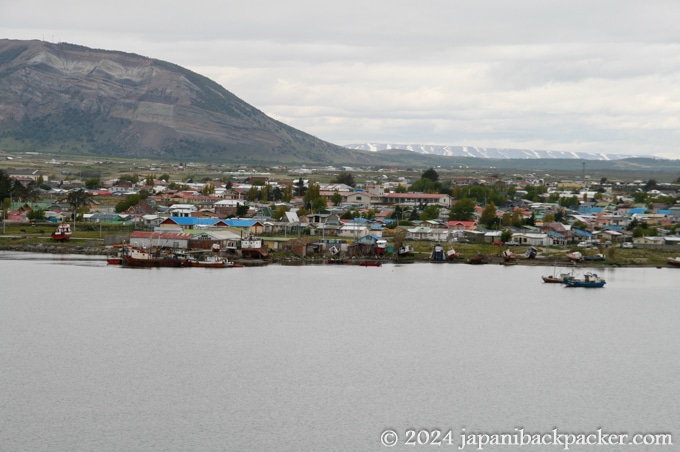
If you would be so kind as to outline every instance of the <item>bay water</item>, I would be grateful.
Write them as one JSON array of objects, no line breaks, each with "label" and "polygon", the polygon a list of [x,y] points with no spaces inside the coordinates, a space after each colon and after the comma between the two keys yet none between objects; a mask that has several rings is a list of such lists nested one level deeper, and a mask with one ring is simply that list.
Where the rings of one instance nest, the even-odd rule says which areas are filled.
[{"label": "bay water", "polygon": [[[444,264],[386,264],[381,267],[327,265],[216,269],[187,268],[139,269],[110,266],[100,257],[0,252],[0,451],[234,451],[519,450],[518,445],[462,444],[477,434],[606,432],[628,434],[669,433],[673,446],[573,446],[568,450],[680,450],[680,328],[680,268],[621,268],[596,270],[608,282],[603,289],[582,289],[542,283],[540,275],[553,273],[553,267]],[[451,434],[440,446],[432,444],[437,431]],[[565,450],[561,445],[520,447],[531,450]]]}]

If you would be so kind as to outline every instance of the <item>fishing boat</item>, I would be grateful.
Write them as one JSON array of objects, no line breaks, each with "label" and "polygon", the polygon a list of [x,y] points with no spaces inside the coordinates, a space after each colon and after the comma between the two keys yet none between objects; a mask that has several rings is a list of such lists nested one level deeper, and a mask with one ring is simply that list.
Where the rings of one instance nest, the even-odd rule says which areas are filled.
[{"label": "fishing boat", "polygon": [[444,247],[440,244],[435,244],[431,253],[430,260],[433,262],[443,262],[445,257]]},{"label": "fishing boat", "polygon": [[573,262],[577,262],[583,260],[583,256],[580,252],[576,251],[572,252],[570,252],[566,253],[566,257],[571,261]]},{"label": "fishing boat", "polygon": [[57,228],[52,234],[52,239],[59,242],[63,242],[69,240],[71,237],[72,232],[71,231],[70,224],[62,223]]},{"label": "fishing boat", "polygon": [[477,254],[477,255],[470,257],[467,261],[468,264],[477,265],[485,264],[488,262],[485,255],[483,254]]},{"label": "fishing boat", "polygon": [[398,252],[398,256],[403,257],[407,256],[411,256],[414,252],[414,248],[408,245],[403,245],[399,247]]},{"label": "fishing boat", "polygon": [[564,284],[568,287],[600,288],[606,284],[605,280],[601,278],[596,274],[588,272],[584,274],[582,278],[577,278],[577,277],[566,279],[564,280]]},{"label": "fishing boat", "polygon": [[537,248],[532,246],[528,248],[525,254],[525,257],[528,259],[533,259],[537,256],[538,252]]},{"label": "fishing boat", "polygon": [[454,250],[455,249],[449,249],[446,254],[448,260],[452,260],[456,259],[460,257],[460,253]]},{"label": "fishing boat", "polygon": [[109,256],[111,257],[107,257],[107,264],[110,265],[121,265],[123,261],[123,258],[119,256]]},{"label": "fishing boat", "polygon": [[603,255],[605,254],[597,254],[593,255],[589,255],[583,256],[583,260],[590,261],[601,261],[606,259],[607,258]]},{"label": "fishing boat", "polygon": [[573,279],[575,276],[573,270],[569,272],[564,272],[557,274],[554,268],[553,274],[549,275],[543,275],[542,280],[546,283],[558,283],[563,284],[568,279]]},{"label": "fishing boat", "polygon": [[233,265],[233,263],[222,257],[218,255],[214,254],[209,254],[205,255],[196,257],[192,256],[186,259],[185,265],[189,267],[216,268],[223,268],[228,267]]},{"label": "fishing boat", "polygon": [[509,249],[507,249],[502,252],[502,256],[505,262],[507,263],[512,261],[516,258],[516,254],[512,251]]},{"label": "fishing boat", "polygon": [[147,250],[129,246],[122,249],[122,264],[127,266],[136,267],[183,267],[187,261],[186,258],[173,254],[160,254],[159,252],[153,253]]},{"label": "fishing boat", "polygon": [[379,256],[385,255],[387,247],[387,240],[383,239],[378,239],[375,244],[374,253]]},{"label": "fishing boat", "polygon": [[676,267],[680,267],[680,257],[670,257],[667,259],[667,263],[672,266]]}]

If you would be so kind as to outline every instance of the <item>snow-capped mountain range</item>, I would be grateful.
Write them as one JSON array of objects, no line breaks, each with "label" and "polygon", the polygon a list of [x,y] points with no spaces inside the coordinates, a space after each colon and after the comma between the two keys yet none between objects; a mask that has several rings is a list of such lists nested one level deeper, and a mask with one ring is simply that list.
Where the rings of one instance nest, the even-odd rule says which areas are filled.
[{"label": "snow-capped mountain range", "polygon": [[432,145],[367,143],[362,144],[353,144],[343,145],[347,148],[366,151],[379,152],[392,149],[403,149],[422,154],[458,157],[467,157],[497,159],[570,159],[593,160],[617,160],[636,157],[651,157],[649,156],[594,153],[540,150],[477,147],[471,146],[454,146]]}]

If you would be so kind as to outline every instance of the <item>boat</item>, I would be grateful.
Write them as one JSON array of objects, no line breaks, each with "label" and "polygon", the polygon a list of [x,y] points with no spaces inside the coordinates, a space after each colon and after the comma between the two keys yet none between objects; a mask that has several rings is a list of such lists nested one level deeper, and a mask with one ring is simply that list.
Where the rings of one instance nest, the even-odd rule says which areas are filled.
[{"label": "boat", "polygon": [[597,254],[593,255],[589,255],[583,256],[583,260],[590,261],[601,261],[606,259],[607,258],[603,255],[605,254]]},{"label": "boat", "polygon": [[477,265],[485,264],[488,262],[485,255],[483,254],[477,254],[477,255],[470,257],[467,261],[468,264]]},{"label": "boat", "polygon": [[605,280],[601,278],[596,274],[588,272],[584,274],[582,278],[577,278],[577,277],[565,279],[564,284],[568,287],[602,288],[606,284]]},{"label": "boat", "polygon": [[528,248],[525,254],[525,257],[528,259],[533,259],[537,256],[538,252],[537,248],[532,246]]},{"label": "boat", "polygon": [[572,252],[570,252],[566,253],[566,257],[571,261],[573,262],[577,262],[583,260],[583,256],[580,252],[576,251]]},{"label": "boat", "polygon": [[382,266],[382,263],[378,261],[363,261],[359,263],[360,266],[369,267],[378,267]]},{"label": "boat", "polygon": [[516,254],[512,251],[509,249],[507,249],[502,252],[502,256],[504,260],[506,263],[509,262],[513,261],[516,257]]},{"label": "boat", "polygon": [[375,244],[374,253],[379,256],[385,255],[387,247],[387,240],[383,239],[378,239]]},{"label": "boat", "polygon": [[546,283],[558,283],[563,284],[568,279],[573,279],[575,276],[572,269],[571,272],[556,274],[554,271],[552,275],[543,275],[542,280]]},{"label": "boat", "polygon": [[434,262],[443,262],[445,254],[444,249],[444,247],[439,243],[434,245],[433,250],[430,257],[430,260]]},{"label": "boat", "polygon": [[667,263],[672,266],[676,267],[680,267],[680,257],[670,257],[667,259]]},{"label": "boat", "polygon": [[403,245],[399,247],[398,252],[398,256],[403,257],[407,256],[411,256],[414,252],[414,248],[408,245]]},{"label": "boat", "polygon": [[52,239],[59,242],[63,242],[69,240],[71,237],[72,232],[71,231],[70,224],[62,223],[57,228],[51,235]]},{"label": "boat", "polygon": [[110,256],[112,257],[107,257],[107,264],[110,265],[121,265],[123,261],[123,259],[122,257]]},{"label": "boat", "polygon": [[233,266],[233,262],[231,262],[224,258],[218,255],[214,254],[207,254],[207,255],[196,257],[192,256],[186,259],[185,265],[188,267],[217,268],[223,268]]},{"label": "boat", "polygon": [[460,253],[455,251],[454,249],[449,249],[446,254],[448,260],[452,260],[456,259],[460,257]]},{"label": "boat", "polygon": [[122,264],[127,266],[136,267],[183,267],[187,261],[186,258],[173,254],[167,254],[153,253],[145,249],[141,249],[130,246],[122,249]]}]

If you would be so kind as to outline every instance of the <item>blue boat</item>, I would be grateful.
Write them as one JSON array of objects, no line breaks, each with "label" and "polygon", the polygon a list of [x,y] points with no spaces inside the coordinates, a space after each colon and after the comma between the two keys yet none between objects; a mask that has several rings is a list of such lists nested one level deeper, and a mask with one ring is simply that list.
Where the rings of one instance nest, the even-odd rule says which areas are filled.
[{"label": "blue boat", "polygon": [[607,282],[596,274],[592,273],[585,273],[582,278],[564,278],[564,284],[568,287],[576,287],[595,288],[599,288],[603,287]]}]

